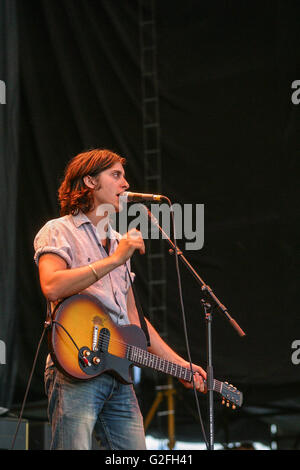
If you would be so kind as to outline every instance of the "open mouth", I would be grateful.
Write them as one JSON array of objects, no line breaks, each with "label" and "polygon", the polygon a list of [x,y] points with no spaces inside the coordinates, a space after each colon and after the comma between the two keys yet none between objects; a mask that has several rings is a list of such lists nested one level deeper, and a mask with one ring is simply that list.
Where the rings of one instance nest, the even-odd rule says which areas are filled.
[{"label": "open mouth", "polygon": [[123,191],[117,194],[116,195],[118,202],[119,210],[120,210],[124,207],[124,203],[126,206],[127,199],[125,195],[124,196],[125,191]]}]

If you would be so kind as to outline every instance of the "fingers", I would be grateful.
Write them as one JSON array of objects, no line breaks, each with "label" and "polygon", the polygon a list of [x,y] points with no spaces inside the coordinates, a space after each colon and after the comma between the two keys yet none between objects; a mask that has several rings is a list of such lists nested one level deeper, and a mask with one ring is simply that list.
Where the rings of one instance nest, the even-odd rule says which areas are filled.
[{"label": "fingers", "polygon": [[[204,369],[203,369],[199,366],[195,364],[192,364],[193,375],[192,380],[193,381],[188,382],[184,380],[180,379],[179,379],[183,384],[186,388],[190,389],[195,387],[196,390],[203,393],[206,393],[207,391],[206,379],[207,375]],[[184,366],[190,368],[190,363],[186,362]]]},{"label": "fingers", "polygon": [[[205,382],[205,379],[201,373],[197,371],[195,371],[193,375],[193,380],[190,382],[180,379],[179,380],[186,388],[191,389],[195,387],[196,390],[200,392],[205,393],[207,392],[207,386]],[[206,378],[206,375],[203,369],[199,368],[204,373]]]},{"label": "fingers", "polygon": [[135,249],[139,249],[140,254],[145,254],[145,246],[143,238],[141,232],[134,228],[133,228],[122,237],[122,239],[126,239],[130,248],[134,251]]},{"label": "fingers", "polygon": [[206,371],[199,366],[197,366],[196,372],[198,372],[206,381],[207,375]]},{"label": "fingers", "polygon": [[144,241],[142,237],[141,232],[135,229],[131,229],[131,230],[122,236],[119,243],[117,249],[114,254],[117,259],[119,264],[121,264],[128,260],[133,254],[135,250],[139,250],[140,254],[145,254],[145,248]]},{"label": "fingers", "polygon": [[202,392],[203,394],[206,390],[206,386],[204,382],[204,380],[202,376],[199,372],[195,372],[194,375],[194,382],[196,390]]}]

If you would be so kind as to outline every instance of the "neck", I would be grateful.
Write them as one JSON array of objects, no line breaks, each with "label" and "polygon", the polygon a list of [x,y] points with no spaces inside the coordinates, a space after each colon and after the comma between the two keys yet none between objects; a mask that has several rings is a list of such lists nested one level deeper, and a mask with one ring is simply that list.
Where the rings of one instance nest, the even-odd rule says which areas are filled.
[{"label": "neck", "polygon": [[101,232],[100,235],[101,239],[105,240],[107,236],[108,228],[108,214],[102,215],[100,216],[96,214],[97,210],[97,208],[90,211],[85,214],[90,220],[95,227]]}]

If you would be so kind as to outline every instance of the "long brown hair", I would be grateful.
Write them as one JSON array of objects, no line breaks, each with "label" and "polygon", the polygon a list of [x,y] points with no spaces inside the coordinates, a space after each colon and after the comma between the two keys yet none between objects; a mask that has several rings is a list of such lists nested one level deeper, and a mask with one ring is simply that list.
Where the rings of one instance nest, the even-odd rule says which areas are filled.
[{"label": "long brown hair", "polygon": [[95,176],[119,162],[124,166],[126,162],[126,160],[110,150],[104,149],[93,149],[79,154],[72,158],[68,164],[65,170],[64,178],[58,190],[58,197],[60,205],[60,212],[61,216],[71,214],[75,215],[80,211],[85,213],[89,211],[93,208],[93,201],[92,190],[85,185],[83,178],[88,175],[95,177]]}]

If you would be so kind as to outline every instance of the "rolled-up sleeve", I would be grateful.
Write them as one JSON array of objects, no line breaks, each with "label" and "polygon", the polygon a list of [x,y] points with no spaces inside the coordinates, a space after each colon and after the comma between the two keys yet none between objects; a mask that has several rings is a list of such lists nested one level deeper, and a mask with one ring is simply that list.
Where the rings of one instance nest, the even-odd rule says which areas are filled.
[{"label": "rolled-up sleeve", "polygon": [[64,234],[64,232],[51,221],[50,221],[39,231],[34,240],[34,251],[35,249],[34,260],[38,266],[40,256],[47,253],[52,253],[58,255],[66,261],[68,268],[71,268],[72,264],[72,248]]}]

